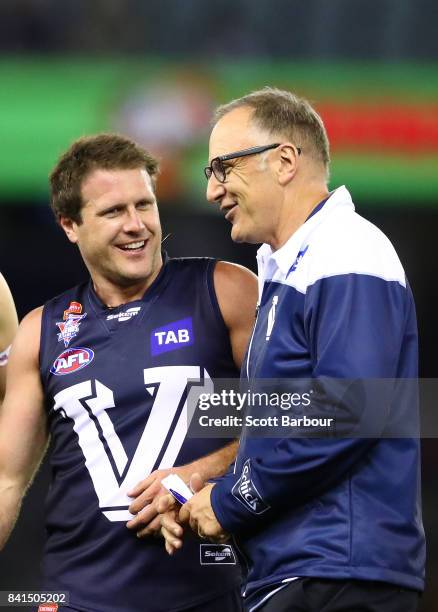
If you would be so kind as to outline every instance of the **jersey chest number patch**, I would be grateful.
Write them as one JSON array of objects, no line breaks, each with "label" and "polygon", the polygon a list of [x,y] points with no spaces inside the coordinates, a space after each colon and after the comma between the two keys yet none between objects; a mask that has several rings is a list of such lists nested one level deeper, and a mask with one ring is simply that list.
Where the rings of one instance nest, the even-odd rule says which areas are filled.
[{"label": "jersey chest number patch", "polygon": [[197,366],[166,366],[144,370],[145,391],[154,398],[150,414],[133,457],[129,460],[122,443],[107,412],[108,409],[115,407],[113,391],[96,379],[94,386],[90,380],[68,387],[55,395],[55,410],[59,410],[63,416],[71,418],[74,423],[73,428],[78,437],[79,444],[103,514],[111,521],[126,521],[133,517],[128,509],[132,500],[127,496],[127,492],[136,484],[147,476],[155,469],[173,466],[180,451],[192,416],[187,409],[188,379],[199,380],[203,390],[213,390],[213,384],[206,370]]}]

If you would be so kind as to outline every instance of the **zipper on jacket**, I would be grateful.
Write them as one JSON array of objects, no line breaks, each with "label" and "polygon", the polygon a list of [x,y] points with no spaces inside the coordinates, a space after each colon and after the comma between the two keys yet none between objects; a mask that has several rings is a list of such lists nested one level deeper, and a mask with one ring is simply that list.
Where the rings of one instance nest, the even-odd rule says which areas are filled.
[{"label": "zipper on jacket", "polygon": [[248,349],[246,368],[246,372],[248,381],[249,381],[249,366],[252,344],[255,332],[258,318],[260,309],[260,302],[258,302],[256,308],[255,317],[255,321]]}]

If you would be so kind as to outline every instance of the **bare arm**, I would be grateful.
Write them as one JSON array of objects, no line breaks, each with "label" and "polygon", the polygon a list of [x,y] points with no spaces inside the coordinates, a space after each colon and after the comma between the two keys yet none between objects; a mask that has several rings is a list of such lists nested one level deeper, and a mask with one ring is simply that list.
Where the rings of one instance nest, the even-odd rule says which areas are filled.
[{"label": "bare arm", "polygon": [[22,322],[13,345],[8,366],[8,376],[5,400],[0,419],[0,550],[6,542],[18,516],[22,498],[43,456],[47,443],[46,419],[43,407],[43,394],[40,381],[38,359],[41,318],[41,308],[29,314]]},{"label": "bare arm", "polygon": [[0,273],[0,406],[4,398],[6,383],[6,367],[8,351],[18,326],[17,316],[12,296],[4,277]]},{"label": "bare arm", "polygon": [[221,261],[216,264],[214,275],[214,285],[220,309],[226,325],[229,331],[234,360],[237,366],[241,366],[255,321],[255,314],[258,294],[257,277],[248,269],[236,264]]}]

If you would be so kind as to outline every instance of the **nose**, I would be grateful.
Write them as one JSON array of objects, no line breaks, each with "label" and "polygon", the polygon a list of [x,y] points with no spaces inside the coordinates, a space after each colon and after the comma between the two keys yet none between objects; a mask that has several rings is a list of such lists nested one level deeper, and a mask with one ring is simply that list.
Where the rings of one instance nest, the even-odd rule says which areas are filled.
[{"label": "nose", "polygon": [[222,199],[226,192],[226,188],[225,185],[217,180],[214,174],[212,174],[208,181],[207,185],[206,196],[208,201],[213,203],[218,202]]},{"label": "nose", "polygon": [[134,207],[129,207],[126,211],[126,217],[125,215],[123,230],[127,233],[140,233],[145,227],[142,217],[138,210]]}]

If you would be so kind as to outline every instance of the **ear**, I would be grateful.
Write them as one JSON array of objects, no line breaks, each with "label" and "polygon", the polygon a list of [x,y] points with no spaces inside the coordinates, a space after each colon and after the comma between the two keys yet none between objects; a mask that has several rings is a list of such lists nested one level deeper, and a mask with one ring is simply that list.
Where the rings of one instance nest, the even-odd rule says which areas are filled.
[{"label": "ear", "polygon": [[278,168],[278,178],[279,182],[282,186],[286,186],[294,177],[296,173],[299,153],[297,149],[292,143],[283,143],[280,148],[280,162]]},{"label": "ear", "polygon": [[72,219],[62,216],[60,216],[58,220],[60,225],[64,231],[67,237],[72,243],[78,243],[77,228],[77,224]]}]

